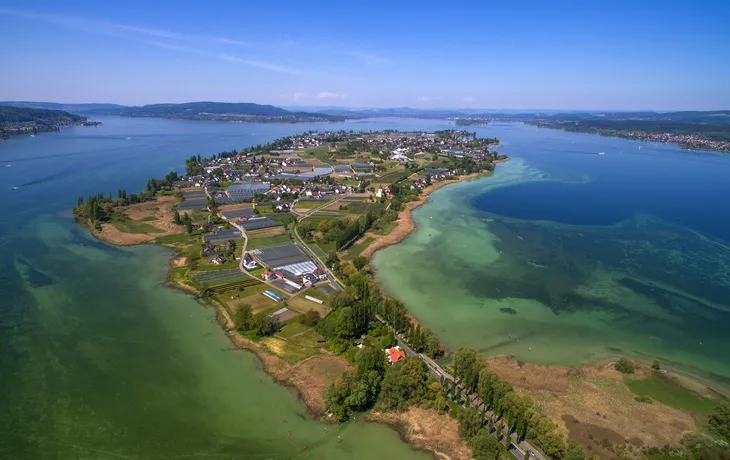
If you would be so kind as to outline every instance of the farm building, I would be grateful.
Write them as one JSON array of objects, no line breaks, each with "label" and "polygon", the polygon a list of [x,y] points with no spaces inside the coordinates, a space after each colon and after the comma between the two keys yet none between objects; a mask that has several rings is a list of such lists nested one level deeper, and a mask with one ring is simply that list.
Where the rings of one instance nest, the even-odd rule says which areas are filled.
[{"label": "farm building", "polygon": [[240,224],[246,231],[256,230],[273,227],[284,225],[279,222],[273,220],[266,217],[258,217],[256,218],[251,218],[245,221]]},{"label": "farm building", "polygon": [[269,316],[277,320],[282,323],[292,318],[296,317],[299,314],[285,307],[278,310],[273,313]]},{"label": "farm building", "polygon": [[241,232],[237,229],[230,229],[226,230],[219,230],[215,233],[203,234],[203,242],[216,241],[222,241],[241,238],[242,236]]},{"label": "farm building", "polygon": [[221,217],[228,221],[233,220],[239,219],[243,217],[250,217],[254,215],[254,210],[251,208],[246,208],[242,209],[221,212]]},{"label": "farm building", "polygon": [[235,183],[229,186],[226,192],[230,202],[237,202],[250,201],[258,194],[262,194],[269,190],[270,186],[268,183],[260,182],[243,181]]},{"label": "farm building", "polygon": [[294,277],[298,278],[307,273],[311,273],[317,269],[316,265],[294,244],[287,244],[266,248],[256,249],[251,253],[263,264],[277,271],[286,271]]}]

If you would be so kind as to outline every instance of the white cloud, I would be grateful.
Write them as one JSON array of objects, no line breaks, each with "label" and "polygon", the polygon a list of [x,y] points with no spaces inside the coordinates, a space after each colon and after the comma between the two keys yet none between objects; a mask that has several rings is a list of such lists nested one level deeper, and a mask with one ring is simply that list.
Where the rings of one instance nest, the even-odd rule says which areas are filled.
[{"label": "white cloud", "polygon": [[[111,22],[89,18],[54,14],[46,14],[0,7],[0,15],[6,15],[55,24],[70,28],[103,35],[113,36],[122,39],[134,41],[164,49],[215,58],[281,73],[294,74],[302,73],[302,71],[288,66],[226,54],[214,51],[201,49],[212,44],[233,45],[243,47],[254,47],[252,43],[224,37],[182,34],[162,29],[149,28]],[[167,42],[160,40],[168,40],[177,43],[183,42],[191,44],[199,48],[193,48]],[[154,37],[154,41],[149,41],[149,37]]]},{"label": "white cloud", "polygon": [[318,99],[319,98],[328,99],[341,99],[345,97],[343,94],[341,94],[330,92],[321,92],[317,94]]},{"label": "white cloud", "polygon": [[427,97],[425,96],[421,96],[417,98],[418,103],[419,102],[428,102],[431,100]]}]

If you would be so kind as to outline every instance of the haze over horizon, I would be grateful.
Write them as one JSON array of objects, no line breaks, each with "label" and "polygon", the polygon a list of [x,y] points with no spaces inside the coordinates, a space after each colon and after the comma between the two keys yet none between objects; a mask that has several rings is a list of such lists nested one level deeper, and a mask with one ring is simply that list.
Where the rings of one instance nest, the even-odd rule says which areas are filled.
[{"label": "haze over horizon", "polygon": [[308,6],[293,2],[285,4],[225,4],[214,8],[193,3],[132,1],[109,5],[83,0],[60,6],[48,1],[9,1],[0,6],[0,46],[6,71],[0,74],[0,99],[73,103],[116,103],[126,105],[198,101],[249,102],[289,107],[301,106],[450,108],[526,110],[717,110],[730,108],[730,57],[727,52],[730,34],[724,23],[730,15],[730,4],[719,2],[623,2],[597,6],[567,1],[544,3],[528,1],[516,7],[502,2],[472,2],[450,8],[419,3],[345,5],[330,1]]}]

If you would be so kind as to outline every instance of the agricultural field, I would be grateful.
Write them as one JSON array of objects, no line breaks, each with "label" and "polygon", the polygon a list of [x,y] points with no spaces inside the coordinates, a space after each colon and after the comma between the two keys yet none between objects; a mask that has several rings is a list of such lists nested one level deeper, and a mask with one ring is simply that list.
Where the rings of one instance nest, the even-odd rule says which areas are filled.
[{"label": "agricultural field", "polygon": [[218,270],[197,272],[195,276],[196,280],[204,287],[210,287],[244,280],[250,278],[237,268],[234,269]]},{"label": "agricultural field", "polygon": [[347,213],[360,215],[370,211],[374,213],[378,213],[386,208],[386,204],[383,203],[358,201],[354,201],[352,202],[344,202],[342,203],[346,208]]},{"label": "agricultural field", "polygon": [[290,243],[291,239],[283,227],[275,227],[273,228],[260,230],[249,232],[247,232],[248,240],[247,251]]},{"label": "agricultural field", "polygon": [[373,182],[373,184],[380,184],[389,185],[404,179],[412,175],[413,173],[412,171],[400,170],[390,172],[376,178]]},{"label": "agricultural field", "polygon": [[304,209],[312,209],[326,204],[328,200],[308,200],[304,199],[298,201],[295,206],[295,210]]},{"label": "agricultural field", "polygon": [[256,286],[263,283],[253,278],[249,277],[242,280],[216,286],[210,289],[216,294],[222,294],[228,292],[240,290],[244,290],[246,288]]}]

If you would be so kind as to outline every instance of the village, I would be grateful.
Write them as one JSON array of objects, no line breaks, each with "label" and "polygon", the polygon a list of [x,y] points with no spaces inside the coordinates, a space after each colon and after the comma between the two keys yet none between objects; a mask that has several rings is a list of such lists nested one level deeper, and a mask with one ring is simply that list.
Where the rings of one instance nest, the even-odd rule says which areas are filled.
[{"label": "village", "polygon": [[[314,308],[323,317],[327,312],[327,297],[343,288],[337,274],[348,262],[360,270],[367,262],[359,258],[369,243],[392,230],[405,203],[415,200],[427,186],[478,171],[489,170],[500,157],[488,148],[497,144],[497,139],[478,139],[475,134],[460,130],[436,132],[380,132],[376,133],[312,132],[280,139],[271,144],[237,152],[227,152],[208,159],[194,157],[187,161],[187,174],[172,183],[185,199],[177,205],[177,212],[187,214],[191,220],[191,233],[198,234],[203,248],[194,278],[207,295],[216,296],[221,303],[255,305],[254,315],[266,314],[286,329],[286,323]],[[245,278],[249,284],[241,293],[234,290]],[[214,285],[209,280],[211,270],[220,273]],[[252,289],[254,279],[259,287]],[[223,278],[227,268],[231,274]]]}]

